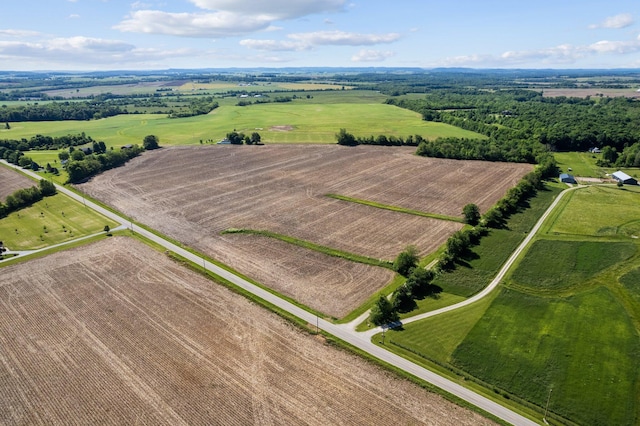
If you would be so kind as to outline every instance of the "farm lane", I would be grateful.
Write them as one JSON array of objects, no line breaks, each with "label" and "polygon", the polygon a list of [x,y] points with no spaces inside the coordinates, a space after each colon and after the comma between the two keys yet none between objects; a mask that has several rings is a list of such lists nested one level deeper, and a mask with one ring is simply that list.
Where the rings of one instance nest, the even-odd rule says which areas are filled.
[{"label": "farm lane", "polygon": [[[250,292],[265,301],[311,324],[318,324],[320,329],[369,354],[383,361],[395,366],[460,398],[505,421],[515,425],[536,425],[537,423],[481,395],[431,371],[373,344],[367,334],[358,333],[320,318],[265,290],[207,261],[203,257],[196,255],[149,231],[134,224],[124,217],[109,210],[62,186],[55,184],[58,190],[103,215],[119,223],[128,223],[131,230],[141,235],[157,244],[198,265],[243,289]],[[24,173],[37,179],[44,178],[28,170],[20,170]]]},{"label": "farm lane", "polygon": [[[543,214],[522,242],[511,255],[494,278],[487,287],[475,295],[459,303],[435,310],[403,319],[400,323],[406,324],[452,311],[474,303],[482,299],[491,293],[498,285],[512,266],[515,261],[529,244],[539,230],[542,225],[566,193],[570,191],[585,187],[585,185],[577,185],[566,189],[561,192]],[[378,333],[382,332],[382,327],[377,327],[362,333],[370,337]],[[359,324],[348,323],[344,325],[349,325],[352,329]]]}]

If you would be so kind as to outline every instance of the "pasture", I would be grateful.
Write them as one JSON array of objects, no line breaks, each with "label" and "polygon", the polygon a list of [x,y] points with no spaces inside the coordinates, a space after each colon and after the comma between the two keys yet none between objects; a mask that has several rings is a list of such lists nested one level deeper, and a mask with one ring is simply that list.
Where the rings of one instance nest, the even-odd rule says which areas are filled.
[{"label": "pasture", "polygon": [[[563,423],[635,425],[640,417],[637,385],[640,379],[640,366],[636,361],[640,352],[639,326],[636,319],[640,310],[640,298],[638,290],[640,263],[640,244],[626,232],[598,233],[605,222],[615,229],[624,230],[637,221],[637,193],[612,187],[594,186],[573,191],[557,208],[556,214],[548,219],[541,238],[533,243],[504,282],[504,287],[489,299],[449,314],[406,325],[403,330],[388,332],[387,346],[419,362],[463,375],[479,386],[516,404],[543,412],[551,389],[549,417]],[[459,286],[468,270],[459,266],[448,278]],[[499,232],[522,232],[523,220],[507,223],[508,229]],[[468,262],[473,266],[486,256],[482,247],[491,236],[475,251],[481,256]],[[564,224],[571,224],[571,233],[564,234],[553,232]],[[557,192],[541,193],[550,201]],[[494,272],[500,266],[495,261]],[[446,282],[439,284],[447,290]],[[490,244],[498,250],[499,244]]]},{"label": "pasture", "polygon": [[146,135],[153,134],[159,137],[161,145],[192,145],[217,142],[234,129],[249,135],[258,131],[264,143],[317,143],[336,144],[335,134],[343,127],[356,136],[377,136],[381,134],[405,137],[418,134],[428,139],[452,136],[472,138],[483,138],[483,136],[445,124],[422,121],[419,114],[390,105],[350,103],[343,104],[299,103],[291,102],[254,105],[242,107],[236,106],[222,106],[207,115],[175,119],[167,118],[166,114],[140,114],[122,115],[99,120],[83,121],[31,122],[14,123],[10,129],[0,130],[0,138],[11,139],[29,138],[39,134],[59,136],[84,132],[96,140],[104,141],[108,147],[118,147],[128,144],[140,144]]},{"label": "pasture", "polygon": [[[629,175],[638,178],[640,175],[640,169],[636,168],[628,168],[602,167],[596,166],[596,161],[600,158],[601,154],[594,154],[587,152],[555,152],[554,155],[562,172],[567,172],[577,177],[584,177],[599,178],[608,181],[614,182],[608,175],[618,170],[622,170]],[[571,167],[571,171],[567,170]]]},{"label": "pasture", "polygon": [[385,425],[433,423],[457,425],[492,424],[480,415],[457,406],[346,351],[340,350],[298,329],[272,313],[197,274],[139,242],[121,236],[4,268],[0,288],[0,345],[2,352],[0,391],[0,424],[231,424],[304,424],[373,423]]},{"label": "pasture", "polygon": [[0,220],[0,239],[10,250],[34,250],[81,237],[101,232],[105,226],[116,227],[116,223],[62,194],[58,194],[51,197],[47,197],[31,206],[12,213]]},{"label": "pasture", "polygon": [[174,147],[146,153],[121,168],[108,171],[81,185],[81,190],[141,222],[226,264],[272,289],[316,310],[337,318],[345,316],[391,282],[394,274],[387,269],[336,258],[308,248],[259,235],[222,233],[230,229],[265,231],[346,253],[390,261],[408,245],[415,245],[422,256],[434,252],[454,232],[462,228],[463,224],[373,207],[326,196],[333,194],[447,216],[461,216],[462,206],[473,201],[486,210],[531,169],[530,165],[471,161],[442,160],[414,156],[412,147],[353,147],[310,145],[218,146]]},{"label": "pasture", "polygon": [[551,236],[557,235],[625,238],[640,236],[640,215],[637,210],[640,203],[640,187],[635,187],[626,186],[621,189],[614,186],[593,186],[570,192],[562,201],[562,206],[550,217],[542,231]]}]

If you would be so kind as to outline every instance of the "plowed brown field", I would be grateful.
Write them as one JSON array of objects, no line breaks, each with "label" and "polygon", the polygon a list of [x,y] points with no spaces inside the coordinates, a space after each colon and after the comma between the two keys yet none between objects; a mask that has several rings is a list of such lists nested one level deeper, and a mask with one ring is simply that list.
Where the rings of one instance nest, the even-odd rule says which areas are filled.
[{"label": "plowed brown field", "polygon": [[270,312],[176,264],[167,257],[132,239],[117,237],[3,269],[0,284],[0,425],[76,424],[127,425],[142,424],[193,425],[304,424],[313,425],[354,424],[400,425],[409,424],[475,425],[490,423],[478,415],[448,402],[345,351],[339,350],[301,331]]},{"label": "plowed brown field", "polygon": [[7,196],[20,189],[28,188],[37,185],[37,183],[18,172],[9,169],[3,166],[0,166],[0,202],[4,202]]},{"label": "plowed brown field", "polygon": [[483,211],[493,204],[530,169],[531,165],[430,159],[415,156],[413,148],[367,147],[348,148],[337,146],[302,145],[298,146],[269,145],[265,146],[218,146],[166,148],[137,158],[124,167],[107,172],[82,185],[82,190],[150,226],[227,264],[262,283],[306,305],[332,316],[341,317],[361,304],[373,293],[389,282],[391,275],[387,270],[357,265],[264,238],[244,235],[220,235],[221,231],[230,228],[246,228],[272,231],[342,250],[372,257],[391,260],[409,244],[416,245],[422,255],[432,251],[463,225],[457,223],[389,211],[326,197],[327,192],[428,212],[459,216],[465,203],[476,202]]}]

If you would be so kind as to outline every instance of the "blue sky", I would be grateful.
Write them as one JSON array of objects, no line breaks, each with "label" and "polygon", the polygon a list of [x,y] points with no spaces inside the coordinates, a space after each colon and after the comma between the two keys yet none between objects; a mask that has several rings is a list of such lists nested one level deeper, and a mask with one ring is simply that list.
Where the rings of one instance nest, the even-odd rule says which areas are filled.
[{"label": "blue sky", "polygon": [[540,0],[536,1],[382,0],[149,0],[134,1],[114,0],[21,0],[3,2],[0,18],[0,70],[86,70],[233,67],[303,67],[307,66],[527,68],[640,68],[640,0]]}]

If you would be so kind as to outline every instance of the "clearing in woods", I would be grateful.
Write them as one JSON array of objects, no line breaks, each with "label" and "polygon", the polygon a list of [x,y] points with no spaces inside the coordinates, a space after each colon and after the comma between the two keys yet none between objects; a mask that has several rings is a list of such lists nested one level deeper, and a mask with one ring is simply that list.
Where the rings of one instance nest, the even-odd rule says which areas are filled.
[{"label": "clearing in woods", "polygon": [[484,212],[532,169],[532,165],[434,159],[415,156],[413,148],[324,146],[320,145],[266,146],[224,146],[176,147],[145,153],[125,167],[109,171],[80,186],[81,190],[151,227],[226,264],[272,289],[316,310],[335,317],[342,317],[362,304],[374,293],[390,282],[393,273],[387,269],[354,263],[262,236],[241,234],[220,234],[230,228],[264,230],[347,252],[379,259],[393,260],[408,244],[416,245],[421,255],[428,254],[444,243],[451,234],[462,227],[460,223],[407,214],[331,198],[326,194],[334,194],[448,216],[460,216],[464,204],[477,203]]},{"label": "clearing in woods", "polygon": [[139,242],[123,237],[113,238],[2,269],[0,288],[0,424],[234,424],[428,424],[474,425],[491,423],[480,415],[457,406],[354,355],[327,344],[221,286],[215,284]]}]

